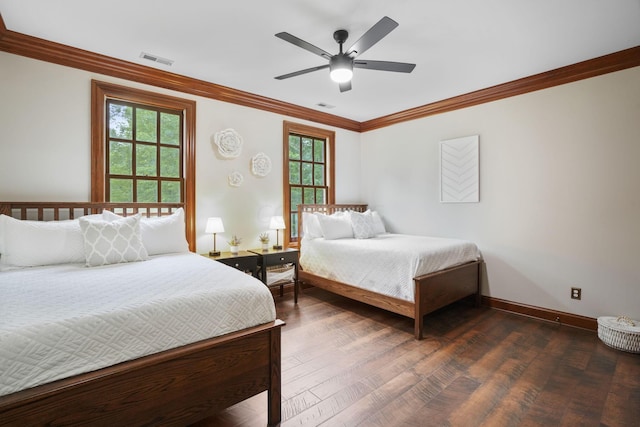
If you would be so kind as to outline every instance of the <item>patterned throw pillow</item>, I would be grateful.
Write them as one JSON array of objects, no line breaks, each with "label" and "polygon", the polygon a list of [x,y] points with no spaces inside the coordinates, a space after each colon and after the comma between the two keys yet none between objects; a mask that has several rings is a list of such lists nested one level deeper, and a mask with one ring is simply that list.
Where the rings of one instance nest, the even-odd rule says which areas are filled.
[{"label": "patterned throw pillow", "polygon": [[370,238],[375,236],[374,221],[372,215],[353,211],[350,214],[351,223],[353,231],[354,237],[357,239],[365,239]]},{"label": "patterned throw pillow", "polygon": [[112,221],[92,220],[81,218],[79,220],[84,242],[86,266],[97,266],[127,262],[148,260],[148,254],[142,242],[140,230],[140,214]]}]

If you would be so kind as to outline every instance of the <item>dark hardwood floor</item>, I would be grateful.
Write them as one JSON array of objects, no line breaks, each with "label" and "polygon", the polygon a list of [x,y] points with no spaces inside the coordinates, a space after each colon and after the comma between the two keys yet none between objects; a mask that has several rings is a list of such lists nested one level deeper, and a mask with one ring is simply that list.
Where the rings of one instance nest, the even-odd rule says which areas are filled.
[{"label": "dark hardwood floor", "polygon": [[[336,296],[318,289],[305,289],[296,307],[291,294],[276,298],[279,317],[287,322],[282,331],[282,426],[549,426],[640,426],[640,356],[614,350],[603,344],[593,332],[529,318],[460,302],[425,317],[425,340],[414,341],[412,320]],[[266,426],[266,394],[262,393],[201,422],[196,426]]]}]

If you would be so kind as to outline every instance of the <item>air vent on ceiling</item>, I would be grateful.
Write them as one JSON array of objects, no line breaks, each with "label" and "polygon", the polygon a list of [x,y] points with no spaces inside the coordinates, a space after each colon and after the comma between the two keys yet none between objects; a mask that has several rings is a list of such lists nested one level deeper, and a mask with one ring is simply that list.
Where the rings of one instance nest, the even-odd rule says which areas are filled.
[{"label": "air vent on ceiling", "polygon": [[164,58],[154,55],[143,52],[141,52],[140,57],[148,60],[170,66],[172,65],[174,61],[169,59]]},{"label": "air vent on ceiling", "polygon": [[336,107],[334,106],[329,104],[323,103],[325,102],[322,102],[315,104],[320,107],[329,109],[334,108]]}]

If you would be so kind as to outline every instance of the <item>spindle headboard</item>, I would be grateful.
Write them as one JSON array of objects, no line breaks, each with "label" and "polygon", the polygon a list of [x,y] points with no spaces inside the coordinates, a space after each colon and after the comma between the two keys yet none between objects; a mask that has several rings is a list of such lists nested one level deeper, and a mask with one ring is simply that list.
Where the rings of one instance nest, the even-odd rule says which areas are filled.
[{"label": "spindle headboard", "polygon": [[[138,213],[146,217],[156,217],[169,215],[185,205],[181,203],[124,203],[102,202],[8,202],[0,201],[0,213],[17,219],[42,221],[75,219],[85,215],[98,214],[104,210],[108,210],[122,216],[130,216]],[[186,237],[191,249],[195,244],[194,237],[187,226]]]}]

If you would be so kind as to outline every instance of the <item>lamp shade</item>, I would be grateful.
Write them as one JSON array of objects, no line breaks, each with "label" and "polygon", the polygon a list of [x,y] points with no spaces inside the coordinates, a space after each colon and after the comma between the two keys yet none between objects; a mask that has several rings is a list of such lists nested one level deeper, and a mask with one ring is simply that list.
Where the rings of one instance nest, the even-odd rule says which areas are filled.
[{"label": "lamp shade", "polygon": [[272,218],[271,216],[270,224],[269,228],[272,229],[279,230],[284,229],[286,228],[283,217],[281,216],[273,216]]},{"label": "lamp shade", "polygon": [[220,217],[210,217],[212,218],[208,218],[205,231],[207,233],[212,233],[225,232],[222,220]]}]

